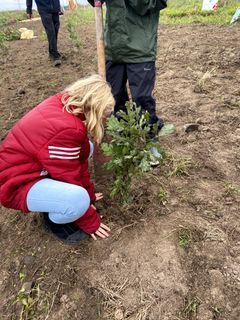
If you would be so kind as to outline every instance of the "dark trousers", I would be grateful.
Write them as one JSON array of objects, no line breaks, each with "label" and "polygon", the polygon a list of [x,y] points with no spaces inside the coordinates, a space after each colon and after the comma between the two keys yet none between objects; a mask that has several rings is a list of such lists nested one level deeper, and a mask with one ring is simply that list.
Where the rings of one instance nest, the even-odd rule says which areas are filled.
[{"label": "dark trousers", "polygon": [[43,12],[39,13],[41,17],[42,23],[45,29],[47,35],[49,47],[49,54],[50,58],[55,59],[59,59],[60,55],[57,48],[57,43],[58,33],[60,25],[59,13],[50,13]]},{"label": "dark trousers", "polygon": [[111,86],[113,95],[116,102],[114,110],[114,114],[120,110],[125,110],[125,104],[129,99],[127,92],[126,85],[128,79],[129,86],[133,101],[144,111],[148,111],[150,115],[150,124],[154,124],[157,123],[159,131],[163,126],[163,122],[156,114],[156,103],[154,97],[152,96],[152,92],[154,88],[156,71],[155,70],[155,62],[137,63],[134,64],[130,63],[116,64],[110,61],[106,62],[106,68],[107,80]]}]

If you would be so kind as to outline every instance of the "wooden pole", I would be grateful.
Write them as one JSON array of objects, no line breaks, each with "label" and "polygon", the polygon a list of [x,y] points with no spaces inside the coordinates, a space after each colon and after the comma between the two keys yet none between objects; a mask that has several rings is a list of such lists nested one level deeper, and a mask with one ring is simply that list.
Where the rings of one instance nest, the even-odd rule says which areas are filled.
[{"label": "wooden pole", "polygon": [[98,72],[102,77],[106,78],[105,56],[104,33],[103,15],[102,8],[102,2],[98,0],[94,0],[95,6],[95,13],[96,33],[97,47],[98,67]]},{"label": "wooden pole", "polygon": [[[97,52],[98,72],[105,80],[106,78],[105,54],[104,33],[103,15],[102,8],[102,2],[98,0],[94,0],[95,8],[95,16],[96,32]],[[94,171],[95,181],[99,183],[103,183],[104,178],[106,178],[106,173],[104,167],[103,169],[103,164],[108,160],[104,155],[101,150],[99,146],[100,145],[95,144],[94,148],[93,161],[93,165]]]}]

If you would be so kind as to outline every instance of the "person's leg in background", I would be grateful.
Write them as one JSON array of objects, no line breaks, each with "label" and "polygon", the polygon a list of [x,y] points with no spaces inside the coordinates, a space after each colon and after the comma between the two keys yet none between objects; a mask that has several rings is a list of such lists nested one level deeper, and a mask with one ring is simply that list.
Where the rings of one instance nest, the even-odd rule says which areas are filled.
[{"label": "person's leg in background", "polygon": [[[55,32],[56,42],[58,39],[58,34],[60,26],[60,20],[59,13],[53,13],[52,16],[54,26],[55,30]],[[60,58],[60,53],[58,52],[58,48],[57,51],[59,55]],[[57,46],[57,43],[56,44]]]},{"label": "person's leg in background", "polygon": [[[43,26],[44,26],[47,35],[49,48],[49,55],[50,59],[54,61],[54,66],[57,66],[61,64],[60,55],[57,48],[57,35],[59,28],[59,22],[57,22],[57,18],[55,14],[43,12],[40,13],[40,14]],[[59,16],[58,14],[58,18],[59,20]]]},{"label": "person's leg in background", "polygon": [[115,114],[121,110],[126,110],[125,105],[126,103],[129,99],[126,88],[127,78],[126,65],[124,64],[116,64],[110,61],[107,61],[106,66],[106,78],[112,89],[112,93],[115,99],[114,115]]},{"label": "person's leg in background", "polygon": [[[150,115],[149,125],[157,124],[157,128],[158,132],[152,131],[150,131],[150,138],[154,140],[158,140],[158,133],[162,129],[164,125],[163,120],[156,115],[156,103],[155,99],[152,94],[154,88],[156,71],[155,70],[155,62],[146,62],[148,63],[127,64],[127,75],[130,89],[132,96],[133,101],[139,106],[141,106],[142,111],[148,111]],[[162,156],[156,147],[151,147],[150,151],[158,160],[152,162],[152,165],[158,165]]]},{"label": "person's leg in background", "polygon": [[[127,64],[127,76],[129,83],[129,85],[133,100],[138,106],[141,106],[142,111],[148,111],[150,115],[150,119],[149,123],[152,125],[157,123],[158,127],[160,131],[164,124],[162,119],[156,115],[156,103],[155,99],[152,94],[154,88],[156,71],[155,70],[155,62],[147,62],[145,63]],[[152,133],[152,138],[154,138],[154,133]]]}]

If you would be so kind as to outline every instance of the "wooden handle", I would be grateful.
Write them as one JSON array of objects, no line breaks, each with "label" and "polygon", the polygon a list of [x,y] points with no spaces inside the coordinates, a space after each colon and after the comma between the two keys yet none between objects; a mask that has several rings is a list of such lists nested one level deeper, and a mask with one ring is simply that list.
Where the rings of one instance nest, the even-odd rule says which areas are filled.
[{"label": "wooden handle", "polygon": [[96,32],[97,47],[98,67],[98,72],[102,77],[106,78],[106,73],[105,58],[105,54],[104,35],[103,14],[102,11],[102,5],[101,1],[99,1],[95,0],[95,12]]}]

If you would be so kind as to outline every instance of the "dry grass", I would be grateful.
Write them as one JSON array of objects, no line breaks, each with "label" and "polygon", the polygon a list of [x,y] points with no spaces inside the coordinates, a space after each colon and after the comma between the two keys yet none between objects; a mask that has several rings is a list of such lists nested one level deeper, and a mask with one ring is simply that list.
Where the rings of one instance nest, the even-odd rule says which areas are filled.
[{"label": "dry grass", "polygon": [[[110,319],[120,320],[124,319],[135,320],[147,320],[153,306],[156,305],[156,298],[152,296],[149,292],[144,292],[142,284],[141,279],[137,278],[132,282],[127,278],[119,278],[118,281],[113,281],[108,277],[107,280],[103,281],[97,285],[97,289],[101,294],[103,298],[102,300],[103,314],[103,319],[109,320]],[[129,288],[133,288],[136,293],[134,304],[130,305],[125,290]]]}]

